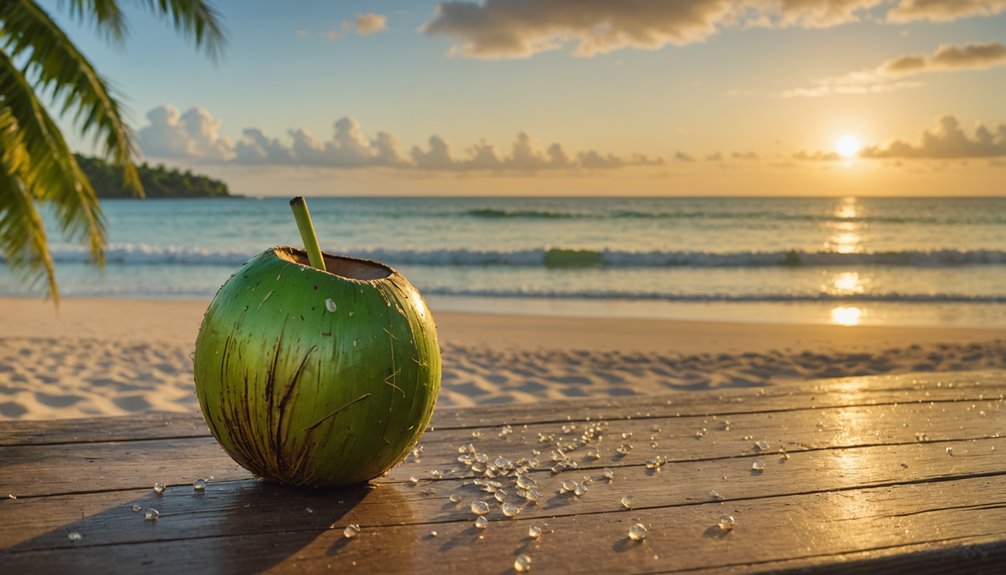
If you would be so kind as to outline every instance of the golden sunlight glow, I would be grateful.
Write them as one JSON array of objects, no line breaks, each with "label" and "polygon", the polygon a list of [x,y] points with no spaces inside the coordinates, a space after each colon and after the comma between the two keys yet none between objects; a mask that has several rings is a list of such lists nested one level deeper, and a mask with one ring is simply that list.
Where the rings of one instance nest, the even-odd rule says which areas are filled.
[{"label": "golden sunlight glow", "polygon": [[858,154],[861,146],[859,140],[853,135],[846,134],[842,136],[836,141],[835,148],[837,153],[844,158],[852,158]]},{"label": "golden sunlight glow", "polygon": [[846,326],[858,326],[862,318],[862,309],[855,307],[839,306],[841,307],[836,307],[831,310],[831,321],[836,324]]},{"label": "golden sunlight glow", "polygon": [[859,274],[855,272],[847,272],[839,274],[834,280],[833,283],[834,288],[839,291],[849,293],[861,292],[862,290]]}]

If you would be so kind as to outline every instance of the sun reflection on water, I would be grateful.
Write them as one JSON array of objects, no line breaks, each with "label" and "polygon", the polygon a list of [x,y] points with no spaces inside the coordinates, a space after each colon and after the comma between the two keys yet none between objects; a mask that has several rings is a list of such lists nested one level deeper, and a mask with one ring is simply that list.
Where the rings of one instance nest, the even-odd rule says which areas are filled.
[{"label": "sun reflection on water", "polygon": [[844,326],[856,326],[861,323],[863,312],[859,307],[849,306],[839,306],[832,309],[830,313],[832,323]]},{"label": "sun reflection on water", "polygon": [[842,198],[834,210],[833,217],[840,221],[831,222],[830,226],[834,231],[827,243],[827,247],[840,253],[854,253],[862,251],[860,230],[863,224],[857,219],[861,217],[859,206],[855,197]]}]

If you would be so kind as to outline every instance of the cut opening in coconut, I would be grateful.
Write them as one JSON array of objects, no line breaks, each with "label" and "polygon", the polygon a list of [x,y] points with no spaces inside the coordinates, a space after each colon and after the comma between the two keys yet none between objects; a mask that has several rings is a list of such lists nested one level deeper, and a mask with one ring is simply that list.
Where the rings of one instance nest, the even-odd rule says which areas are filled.
[{"label": "cut opening in coconut", "polygon": [[[353,280],[376,280],[386,278],[394,273],[392,269],[378,262],[331,255],[326,253],[324,257],[327,273]],[[304,250],[288,247],[274,248],[274,254],[281,259],[311,268],[307,254]]]}]

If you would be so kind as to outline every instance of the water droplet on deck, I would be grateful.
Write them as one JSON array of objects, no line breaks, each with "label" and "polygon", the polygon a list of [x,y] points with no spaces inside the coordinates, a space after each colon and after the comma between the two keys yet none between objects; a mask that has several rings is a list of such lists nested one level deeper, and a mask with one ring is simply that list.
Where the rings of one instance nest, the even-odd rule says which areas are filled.
[{"label": "water droplet on deck", "polygon": [[953,456],[953,448],[951,447],[947,447],[946,450],[945,450],[948,455]]},{"label": "water droplet on deck", "polygon": [[630,527],[628,532],[628,536],[631,540],[636,541],[640,541],[645,540],[648,534],[648,531],[646,527],[640,523],[636,523]]},{"label": "water droplet on deck", "polygon": [[587,491],[587,486],[582,483],[576,483],[575,487],[573,491],[574,495],[578,497],[584,495]]},{"label": "water droplet on deck", "polygon": [[720,501],[724,500],[724,497],[720,495],[717,491],[713,490],[711,490],[709,494],[710,497],[715,500]]},{"label": "water droplet on deck", "polygon": [[765,468],[766,467],[764,463],[760,461],[755,461],[752,465],[752,470],[759,472],[763,472]]},{"label": "water droplet on deck", "polygon": [[518,506],[511,503],[503,503],[501,507],[502,513],[507,517],[513,517],[517,515],[521,510]]},{"label": "water droplet on deck", "polygon": [[505,499],[507,494],[505,490],[501,489],[497,489],[494,493],[494,498],[495,498],[497,502],[502,503]]},{"label": "water droplet on deck", "polygon": [[142,510],[142,506],[138,504],[134,504],[133,506],[132,504],[131,510],[134,512],[138,512]]},{"label": "water droplet on deck", "polygon": [[70,541],[79,541],[82,539],[82,535],[78,532],[77,531],[73,531],[67,534],[67,536]]},{"label": "water droplet on deck", "polygon": [[333,313],[337,311],[337,304],[330,298],[326,298],[325,302],[325,307],[328,312]]},{"label": "water droplet on deck", "polygon": [[153,508],[147,508],[144,514],[145,520],[150,521],[156,521],[159,516],[159,511]]},{"label": "water droplet on deck", "polygon": [[612,469],[608,468],[604,468],[603,472],[603,476],[610,482],[613,481],[614,477],[614,473]]},{"label": "water droplet on deck", "polygon": [[457,494],[453,494],[449,496],[449,500],[453,503],[457,503],[461,501],[462,497]]},{"label": "water droplet on deck", "polygon": [[735,520],[733,516],[724,514],[725,515],[721,515],[717,524],[720,530],[724,532],[729,531],[733,529],[735,525]]},{"label": "water droplet on deck", "polygon": [[431,531],[430,532],[430,536],[433,537],[437,537],[438,533],[437,531],[433,530]]},{"label": "water droplet on deck", "polygon": [[409,483],[414,486],[418,484],[419,483],[419,479],[413,476],[411,476],[408,480]]},{"label": "water droplet on deck", "polygon": [[474,526],[478,529],[485,529],[488,525],[488,521],[485,517],[480,515],[474,522]]},{"label": "water droplet on deck", "polygon": [[516,572],[525,572],[530,571],[532,562],[531,558],[525,554],[521,554],[517,556],[514,562],[514,568]]},{"label": "water droplet on deck", "polygon": [[481,516],[489,513],[490,509],[489,504],[484,501],[476,500],[471,503],[470,508],[472,513]]},{"label": "water droplet on deck", "polygon": [[567,480],[562,482],[560,492],[561,493],[573,492],[577,486],[577,482]]},{"label": "water droplet on deck", "polygon": [[344,528],[343,532],[343,536],[348,539],[356,537],[360,531],[360,526],[357,524],[349,524]]},{"label": "water droplet on deck", "polygon": [[203,492],[206,488],[206,480],[200,478],[193,481],[193,489],[198,492]]},{"label": "water droplet on deck", "polygon": [[756,450],[761,451],[767,451],[770,447],[769,443],[763,440],[761,440],[756,442],[754,446]]},{"label": "water droplet on deck", "polygon": [[542,534],[542,530],[539,526],[531,524],[528,529],[528,536],[533,539],[538,539]]},{"label": "water droplet on deck", "polygon": [[162,494],[166,490],[166,486],[164,483],[158,482],[156,483],[155,483],[153,488],[154,492],[158,494]]},{"label": "water droplet on deck", "polygon": [[621,498],[620,502],[622,506],[626,509],[631,509],[634,503],[634,497],[630,495],[626,495]]},{"label": "water droplet on deck", "polygon": [[540,497],[540,490],[537,488],[531,488],[527,490],[527,491],[524,497],[528,502],[532,503],[536,503]]}]

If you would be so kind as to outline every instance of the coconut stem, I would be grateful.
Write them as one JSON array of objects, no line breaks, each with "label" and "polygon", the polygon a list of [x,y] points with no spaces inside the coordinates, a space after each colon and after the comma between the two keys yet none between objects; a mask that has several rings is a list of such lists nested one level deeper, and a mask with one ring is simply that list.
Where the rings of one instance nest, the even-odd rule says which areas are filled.
[{"label": "coconut stem", "polygon": [[326,267],[316,234],[310,216],[305,199],[299,196],[290,200],[290,205],[292,210],[300,233],[304,243],[310,265],[315,268],[326,271]]}]

